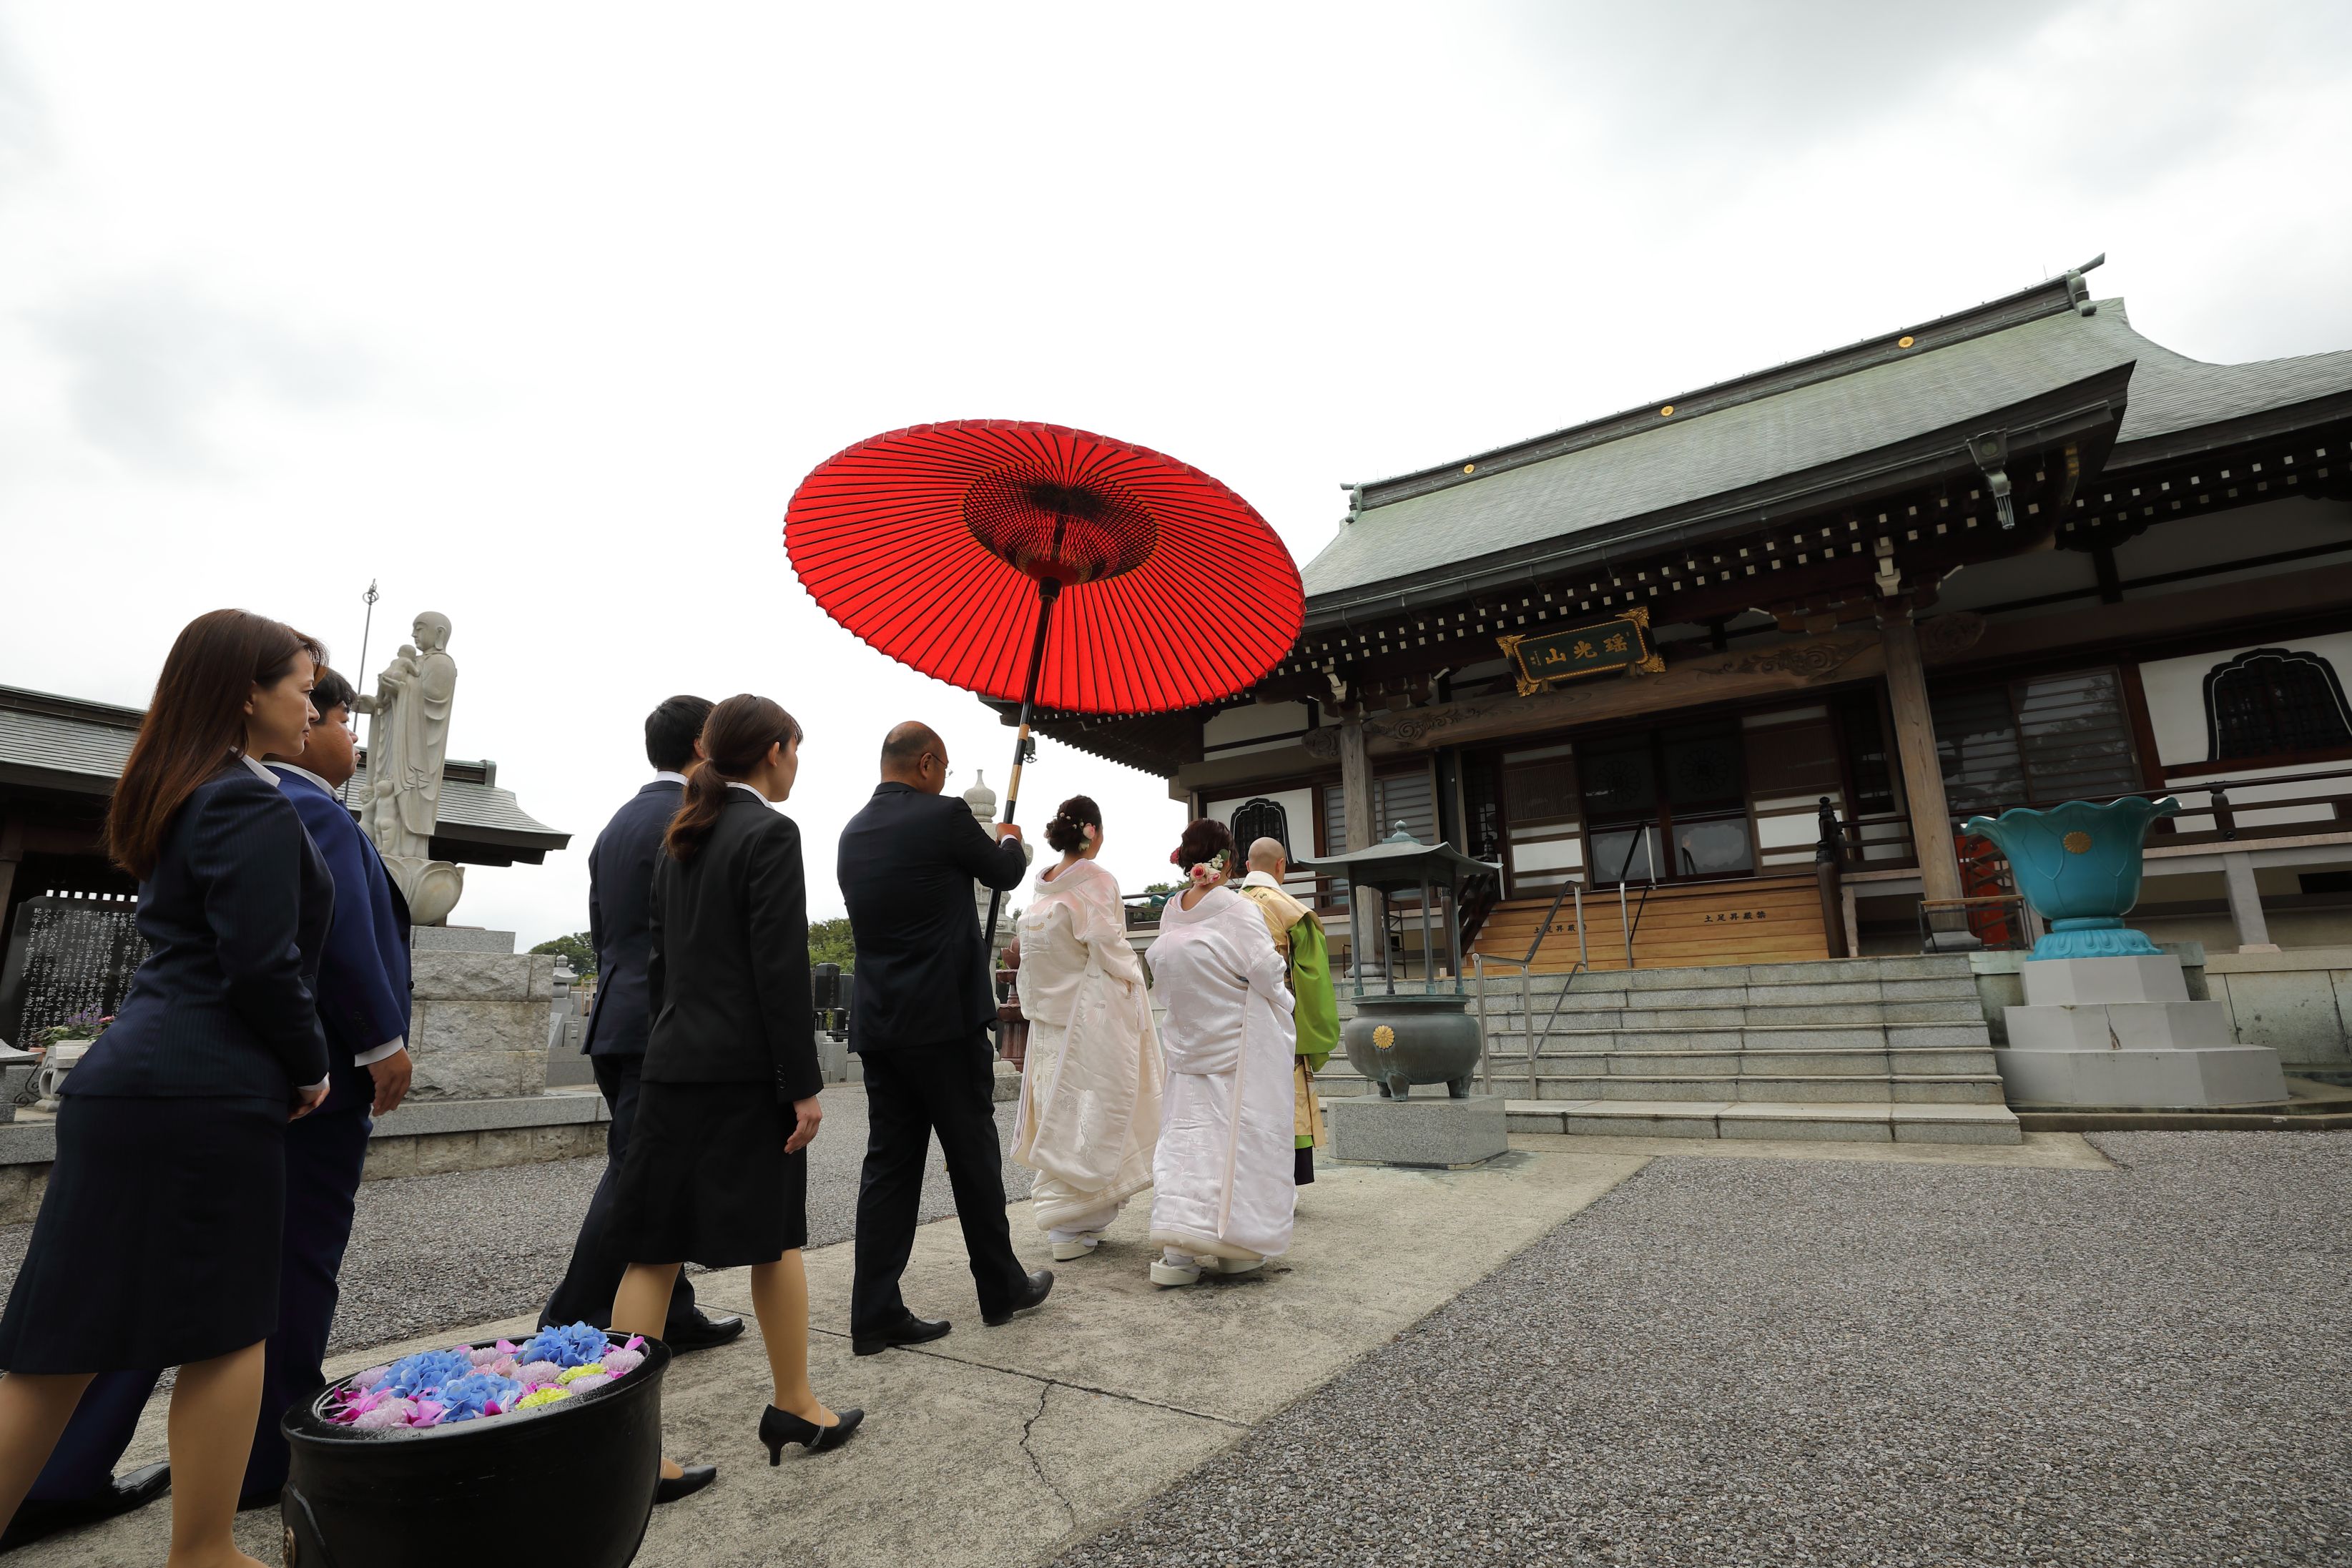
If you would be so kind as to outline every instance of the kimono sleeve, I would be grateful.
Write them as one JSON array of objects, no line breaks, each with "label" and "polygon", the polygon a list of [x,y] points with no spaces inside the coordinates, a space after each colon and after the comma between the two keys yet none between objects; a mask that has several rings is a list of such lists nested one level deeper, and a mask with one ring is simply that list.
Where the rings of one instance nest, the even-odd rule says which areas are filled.
[{"label": "kimono sleeve", "polygon": [[1295,1003],[1286,982],[1286,967],[1258,907],[1252,902],[1236,894],[1236,907],[1247,919],[1234,919],[1230,925],[1241,947],[1241,973],[1252,989],[1269,998],[1284,1014],[1293,1013]]},{"label": "kimono sleeve", "polygon": [[1319,922],[1310,915],[1291,927],[1291,977],[1295,989],[1297,1037],[1296,1054],[1306,1059],[1310,1071],[1320,1071],[1339,1044],[1339,1030],[1327,942]]},{"label": "kimono sleeve", "polygon": [[1093,951],[1105,972],[1123,981],[1140,984],[1143,977],[1139,959],[1127,938],[1126,915],[1113,878],[1106,872],[1086,877],[1070,904],[1075,936]]}]

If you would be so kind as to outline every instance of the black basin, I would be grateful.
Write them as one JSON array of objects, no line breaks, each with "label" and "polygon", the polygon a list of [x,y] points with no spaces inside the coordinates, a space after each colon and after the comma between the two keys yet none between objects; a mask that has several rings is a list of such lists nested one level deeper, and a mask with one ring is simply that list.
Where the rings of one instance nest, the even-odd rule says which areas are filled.
[{"label": "black basin", "polygon": [[1481,1035],[1476,1019],[1466,1012],[1466,997],[1441,993],[1431,995],[1363,996],[1355,999],[1356,1014],[1343,1024],[1342,1042],[1350,1062],[1387,1097],[1407,1098],[1415,1083],[1444,1083],[1451,1097],[1467,1097],[1481,1059]]},{"label": "black basin", "polygon": [[647,1340],[643,1365],[601,1388],[534,1409],[425,1429],[358,1430],[327,1419],[327,1387],[290,1410],[280,1425],[292,1450],[289,1479],[281,1500],[287,1568],[409,1568],[435,1560],[562,1564],[567,1568],[621,1568],[634,1558],[647,1525],[661,1458],[661,1381],[672,1354],[664,1343]]}]

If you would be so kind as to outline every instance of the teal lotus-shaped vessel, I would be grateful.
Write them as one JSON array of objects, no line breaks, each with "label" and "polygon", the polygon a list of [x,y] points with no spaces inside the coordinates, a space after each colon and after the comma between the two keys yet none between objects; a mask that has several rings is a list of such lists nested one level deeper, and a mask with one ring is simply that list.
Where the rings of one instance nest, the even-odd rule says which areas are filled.
[{"label": "teal lotus-shaped vessel", "polygon": [[2050,810],[2011,809],[1996,819],[1972,817],[1962,825],[1963,833],[1990,840],[2010,861],[2020,893],[2050,926],[2030,956],[2034,959],[2155,955],[2160,951],[2143,932],[2124,926],[2122,916],[2137,904],[2142,879],[2144,841],[2150,824],[2180,810],[2175,798],[2150,799],[2134,796],[2102,804],[2073,800]]}]

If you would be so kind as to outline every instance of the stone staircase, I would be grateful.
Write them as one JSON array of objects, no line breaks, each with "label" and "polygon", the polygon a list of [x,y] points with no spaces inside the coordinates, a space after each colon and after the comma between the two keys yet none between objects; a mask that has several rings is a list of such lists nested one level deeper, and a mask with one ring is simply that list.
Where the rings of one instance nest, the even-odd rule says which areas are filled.
[{"label": "stone staircase", "polygon": [[[1512,1131],[1635,1135],[2016,1144],[2020,1124],[2007,1108],[1980,1002],[1966,955],[1586,972],[1571,979],[1539,975],[1530,981],[1538,1048],[1530,1072],[1528,1027],[1516,970],[1489,973],[1485,1007],[1492,1092],[1506,1096]],[[1341,1056],[1317,1081],[1326,1097],[1371,1092]],[[1352,1010],[1343,982],[1341,1013]]]}]

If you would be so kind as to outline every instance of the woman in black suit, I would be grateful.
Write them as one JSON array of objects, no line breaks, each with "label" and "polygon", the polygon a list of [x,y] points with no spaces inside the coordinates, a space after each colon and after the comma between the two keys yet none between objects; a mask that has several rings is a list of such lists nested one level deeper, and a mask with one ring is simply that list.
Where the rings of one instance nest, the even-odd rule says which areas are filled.
[{"label": "woman in black suit", "polygon": [[[789,1441],[820,1451],[839,1446],[863,1418],[859,1409],[835,1414],[815,1397],[807,1376],[807,1293],[801,1252],[805,1241],[806,1147],[819,1131],[822,1078],[814,1047],[803,859],[795,823],[768,807],[788,798],[797,768],[798,725],[778,704],[743,694],[717,704],[701,732],[705,761],[693,771],[655,870],[649,912],[648,1001],[653,1018],[635,1127],[617,1185],[615,1234],[632,1262],[615,1296],[614,1328],[658,1338],[681,1263],[750,1267],[751,1300],[772,1373],[773,1400],[759,1425],[773,1465]],[[684,1471],[667,1459],[656,1500],[667,1501],[709,1483],[715,1468]]]},{"label": "woman in black suit", "polygon": [[230,1531],[260,1403],[265,1342],[277,1324],[286,1124],[325,1099],[330,1062],[312,994],[334,896],[331,874],[259,755],[299,753],[315,716],[308,696],[323,651],[315,641],[277,622],[231,609],[199,616],[176,640],[109,809],[110,854],[141,882],[137,925],[151,948],[113,1021],[74,1070],[58,1120],[55,1166],[0,1331],[0,1510],[13,1517],[94,1373],[178,1365],[170,1414],[173,1563],[247,1563]]}]

